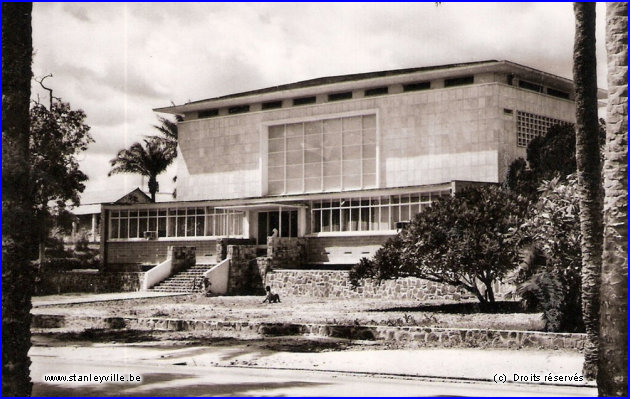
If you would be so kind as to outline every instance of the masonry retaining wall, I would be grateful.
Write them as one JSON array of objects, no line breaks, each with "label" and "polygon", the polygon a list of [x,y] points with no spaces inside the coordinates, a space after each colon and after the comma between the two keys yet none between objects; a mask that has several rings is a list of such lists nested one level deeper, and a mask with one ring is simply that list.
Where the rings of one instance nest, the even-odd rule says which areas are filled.
[{"label": "masonry retaining wall", "polygon": [[264,295],[263,283],[257,262],[256,256],[258,247],[255,245],[227,245],[227,257],[230,258],[230,264],[228,278],[228,288],[227,293],[230,295]]},{"label": "masonry retaining wall", "polygon": [[307,238],[283,237],[268,237],[267,244],[267,255],[271,260],[271,264],[272,268],[298,268],[305,264],[307,259]]},{"label": "masonry retaining wall", "polygon": [[45,295],[76,292],[105,293],[114,292],[128,292],[139,291],[142,285],[144,273],[103,272],[91,271],[65,271],[61,272],[45,271],[38,274],[35,286],[35,295]]},{"label": "masonry retaining wall", "polygon": [[[412,277],[393,280],[384,280],[379,285],[378,281],[369,279],[363,280],[361,286],[353,290],[348,278],[348,271],[322,270],[274,270],[267,273],[265,277],[265,285],[272,286],[272,291],[278,293],[281,297],[288,296],[332,297],[343,298],[372,298],[395,299],[440,300],[451,300],[456,301],[468,299],[477,299],[474,295],[460,288]],[[509,287],[504,285],[494,284],[495,299],[502,300]]]},{"label": "masonry retaining wall", "polygon": [[208,336],[223,336],[245,338],[257,338],[273,336],[317,335],[338,338],[381,341],[397,343],[405,347],[464,347],[510,349],[524,348],[541,349],[567,349],[580,351],[584,348],[585,334],[555,333],[528,331],[475,329],[456,328],[375,326],[274,323],[251,323],[246,321],[224,322],[213,320],[190,320],[159,318],[134,318],[112,317],[104,318],[84,316],[36,315],[32,319],[31,328],[62,328],[75,329],[98,328],[175,331],[200,331],[207,332]]}]

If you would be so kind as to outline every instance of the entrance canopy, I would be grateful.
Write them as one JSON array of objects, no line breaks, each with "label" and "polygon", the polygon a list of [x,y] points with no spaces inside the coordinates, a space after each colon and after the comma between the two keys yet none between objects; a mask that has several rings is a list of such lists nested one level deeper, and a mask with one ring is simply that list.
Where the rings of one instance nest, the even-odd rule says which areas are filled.
[{"label": "entrance canopy", "polygon": [[295,210],[307,207],[305,205],[288,204],[268,203],[261,203],[259,204],[236,205],[224,206],[217,206],[216,209],[231,210],[236,210],[245,211],[249,210],[264,211]]}]

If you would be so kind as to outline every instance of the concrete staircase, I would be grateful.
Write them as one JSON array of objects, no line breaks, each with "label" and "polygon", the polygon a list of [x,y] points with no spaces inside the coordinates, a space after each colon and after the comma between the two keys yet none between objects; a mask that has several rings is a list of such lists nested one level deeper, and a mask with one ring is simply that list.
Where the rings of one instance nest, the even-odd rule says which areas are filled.
[{"label": "concrete staircase", "polygon": [[175,274],[150,289],[152,291],[160,292],[183,293],[195,293],[203,291],[203,274],[215,265],[212,263],[202,262],[204,263],[198,263],[188,269]]}]

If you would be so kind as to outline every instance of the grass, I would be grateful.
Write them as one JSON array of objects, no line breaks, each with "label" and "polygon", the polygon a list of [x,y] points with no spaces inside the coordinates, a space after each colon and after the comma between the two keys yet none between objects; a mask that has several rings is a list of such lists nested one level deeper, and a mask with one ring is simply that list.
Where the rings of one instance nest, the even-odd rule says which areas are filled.
[{"label": "grass", "polygon": [[514,302],[499,302],[490,306],[485,306],[475,302],[450,302],[444,301],[422,302],[411,300],[346,299],[326,298],[309,298],[305,297],[283,298],[283,302],[278,304],[261,304],[263,297],[247,296],[206,297],[195,295],[190,296],[141,299],[34,308],[33,313],[85,316],[84,315],[107,317],[151,317],[225,321],[247,321],[255,323],[293,323],[358,325],[412,326],[542,331],[543,327],[540,313],[524,313]]}]

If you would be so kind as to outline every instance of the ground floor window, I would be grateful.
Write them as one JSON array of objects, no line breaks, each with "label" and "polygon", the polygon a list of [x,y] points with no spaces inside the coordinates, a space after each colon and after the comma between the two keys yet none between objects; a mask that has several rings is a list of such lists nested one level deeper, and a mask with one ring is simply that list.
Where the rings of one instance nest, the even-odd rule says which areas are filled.
[{"label": "ground floor window", "polygon": [[151,234],[157,237],[193,237],[216,236],[242,236],[243,212],[216,209],[208,207],[172,207],[174,208],[121,210],[111,211],[109,223],[109,239],[118,239],[144,238],[146,234]]},{"label": "ground floor window", "polygon": [[394,230],[397,222],[410,220],[418,213],[431,204],[433,200],[442,196],[450,195],[450,191],[438,191],[440,192],[422,193],[341,199],[311,201],[310,205],[311,213],[311,229],[312,233],[329,232],[376,231]]}]

